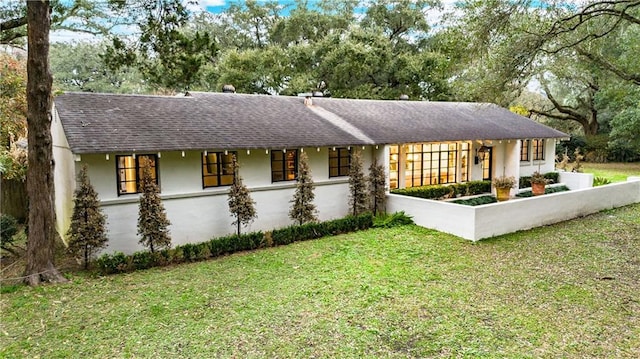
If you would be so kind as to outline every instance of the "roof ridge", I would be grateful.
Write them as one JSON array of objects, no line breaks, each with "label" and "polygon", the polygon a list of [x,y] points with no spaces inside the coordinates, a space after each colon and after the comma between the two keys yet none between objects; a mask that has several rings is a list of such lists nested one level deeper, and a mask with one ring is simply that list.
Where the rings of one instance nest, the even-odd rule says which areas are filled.
[{"label": "roof ridge", "polygon": [[374,145],[375,141],[364,133],[361,129],[353,125],[338,115],[317,105],[309,105],[308,108],[317,115],[329,122],[335,126],[360,140]]}]

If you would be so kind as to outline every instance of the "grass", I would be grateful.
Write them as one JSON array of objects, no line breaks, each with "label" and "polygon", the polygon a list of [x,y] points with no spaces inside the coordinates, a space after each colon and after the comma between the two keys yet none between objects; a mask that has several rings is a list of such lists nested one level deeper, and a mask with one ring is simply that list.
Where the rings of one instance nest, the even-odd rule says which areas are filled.
[{"label": "grass", "polygon": [[628,163],[587,163],[583,163],[583,173],[593,173],[595,177],[601,177],[610,179],[613,182],[622,182],[626,181],[628,176],[640,176],[640,162]]},{"label": "grass", "polygon": [[106,277],[95,278],[81,274],[70,274],[72,282],[64,285],[14,288],[0,298],[2,325],[0,336],[0,357],[89,358],[339,357],[344,358],[377,357],[385,358],[440,357],[534,358],[543,357],[584,358],[635,358],[640,350],[640,237],[640,203],[567,222],[474,243],[415,226],[378,229],[228,256],[217,260]]}]

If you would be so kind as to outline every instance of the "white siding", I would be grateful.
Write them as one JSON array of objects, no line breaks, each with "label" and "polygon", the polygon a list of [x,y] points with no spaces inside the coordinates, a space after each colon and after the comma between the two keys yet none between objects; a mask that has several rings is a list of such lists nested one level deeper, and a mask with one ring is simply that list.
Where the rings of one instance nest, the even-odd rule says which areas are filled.
[{"label": "white siding", "polygon": [[66,234],[70,225],[70,221],[73,209],[73,195],[75,188],[75,166],[74,157],[70,149],[60,121],[54,107],[51,128],[53,150],[54,166],[54,185],[55,197],[54,206],[56,214],[56,228],[62,239],[66,241]]},{"label": "white siding", "polygon": [[[181,152],[162,152],[158,164],[161,193],[168,217],[172,224],[170,228],[173,245],[191,242],[200,242],[219,236],[235,233],[235,227],[231,224],[233,220],[228,211],[227,198],[228,187],[202,188],[201,151],[185,151],[184,158]],[[117,196],[116,154],[94,154],[82,156],[77,165],[88,164],[91,182],[98,192],[107,218],[109,245],[107,252],[121,251],[128,253],[143,249],[138,243],[137,228],[138,206],[138,195],[132,194]],[[268,230],[293,224],[288,215],[290,204],[295,188],[295,181],[271,183],[271,155],[263,150],[237,150],[240,173],[255,202],[258,218],[242,231]],[[328,163],[328,148],[305,148],[316,187],[315,193],[319,219],[324,220],[339,218],[348,214],[348,177],[329,178]],[[357,148],[363,152],[364,167],[366,172],[376,152],[371,147]]]}]

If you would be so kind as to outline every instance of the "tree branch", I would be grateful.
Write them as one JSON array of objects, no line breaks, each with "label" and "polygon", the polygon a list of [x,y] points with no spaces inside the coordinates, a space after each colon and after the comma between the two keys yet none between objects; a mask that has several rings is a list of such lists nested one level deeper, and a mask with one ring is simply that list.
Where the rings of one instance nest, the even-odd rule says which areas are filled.
[{"label": "tree branch", "polygon": [[4,22],[0,23],[0,32],[5,31],[26,25],[27,23],[27,18],[28,17],[24,16],[23,17],[11,19]]},{"label": "tree branch", "polygon": [[629,73],[621,69],[617,66],[603,58],[597,55],[590,53],[586,51],[580,47],[576,47],[576,51],[581,55],[587,58],[591,61],[611,72],[623,79],[631,82],[637,85],[640,85],[640,73]]}]

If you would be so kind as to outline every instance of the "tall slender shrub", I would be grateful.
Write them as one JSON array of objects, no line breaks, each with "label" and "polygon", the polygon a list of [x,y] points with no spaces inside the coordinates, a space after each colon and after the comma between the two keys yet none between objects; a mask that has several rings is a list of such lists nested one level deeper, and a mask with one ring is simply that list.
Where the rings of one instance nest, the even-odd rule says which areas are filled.
[{"label": "tall slender shrub", "polygon": [[356,216],[369,210],[369,198],[367,190],[367,179],[363,171],[363,163],[360,151],[354,150],[351,155],[351,159],[349,173],[349,204],[352,215]]},{"label": "tall slender shrub", "polygon": [[232,224],[237,226],[237,235],[240,236],[241,232],[241,225],[245,226],[252,222],[257,216],[255,204],[250,195],[248,188],[244,185],[241,177],[239,174],[239,166],[235,154],[232,158],[232,164],[234,175],[234,179],[228,195],[228,201],[229,209],[234,220]]},{"label": "tall slender shrub", "polygon": [[85,269],[88,268],[89,260],[101,249],[106,247],[108,239],[106,235],[106,218],[101,209],[98,194],[90,182],[87,172],[87,165],[83,165],[78,176],[78,186],[75,191],[74,196],[74,205],[70,227],[67,233],[69,240],[69,245],[68,249],[73,255],[82,256]]},{"label": "tall slender shrub", "polygon": [[313,202],[315,197],[314,188],[315,188],[308,162],[308,157],[306,153],[302,152],[299,157],[298,168],[298,172],[296,188],[293,199],[290,201],[292,205],[289,213],[289,217],[300,225],[305,224],[303,223],[317,221],[316,211],[316,207]]},{"label": "tall slender shrub", "polygon": [[371,199],[371,211],[374,216],[386,212],[386,179],[385,168],[383,164],[378,163],[376,158],[369,167],[369,191]]},{"label": "tall slender shrub", "polygon": [[140,190],[142,193],[139,204],[138,233],[141,237],[139,243],[149,248],[152,253],[163,248],[169,248],[171,245],[171,240],[168,228],[170,222],[167,217],[162,201],[159,195],[159,189],[154,178],[150,161],[146,158],[141,158],[142,175],[140,181]]}]

